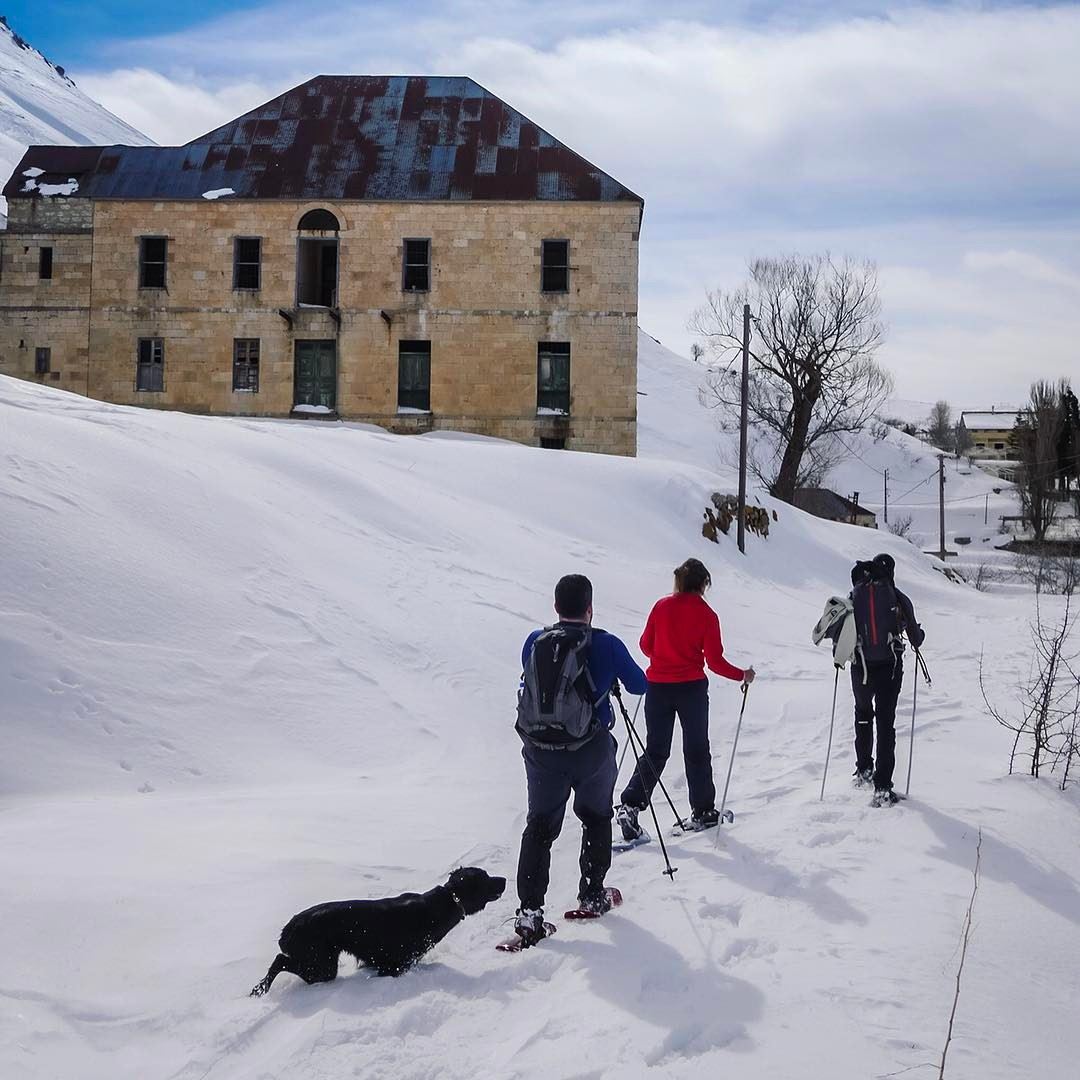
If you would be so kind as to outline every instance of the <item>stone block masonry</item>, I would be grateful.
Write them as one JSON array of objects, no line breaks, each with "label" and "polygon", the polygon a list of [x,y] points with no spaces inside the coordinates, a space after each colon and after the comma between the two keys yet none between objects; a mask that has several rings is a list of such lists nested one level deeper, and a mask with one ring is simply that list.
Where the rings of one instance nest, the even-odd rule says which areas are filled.
[{"label": "stone block masonry", "polygon": [[[177,201],[95,200],[61,197],[14,200],[0,258],[0,373],[41,380],[106,401],[219,414],[289,416],[294,404],[296,342],[308,339],[334,342],[336,415],[401,431],[455,429],[539,444],[542,439],[564,439],[567,448],[630,455],[636,450],[636,350],[639,204],[635,202],[414,202],[257,200]],[[304,307],[297,303],[299,219],[315,207],[329,209],[340,222],[338,241],[338,282],[335,308]],[[537,415],[537,345],[542,342],[570,343],[570,417]],[[430,341],[430,416],[398,412],[399,342]],[[569,239],[570,289],[566,294],[541,292],[541,251],[543,239]],[[408,293],[402,289],[403,239],[430,238],[430,290]],[[161,338],[164,348],[164,384],[160,393],[135,389],[138,339]],[[236,237],[261,238],[261,279],[258,291],[234,290],[233,257]],[[165,289],[139,288],[139,241],[143,235],[168,239]],[[238,338],[259,339],[259,392],[233,391],[233,341]],[[35,347],[51,349],[51,373],[34,375]],[[38,277],[41,246],[53,247],[53,277]]]}]

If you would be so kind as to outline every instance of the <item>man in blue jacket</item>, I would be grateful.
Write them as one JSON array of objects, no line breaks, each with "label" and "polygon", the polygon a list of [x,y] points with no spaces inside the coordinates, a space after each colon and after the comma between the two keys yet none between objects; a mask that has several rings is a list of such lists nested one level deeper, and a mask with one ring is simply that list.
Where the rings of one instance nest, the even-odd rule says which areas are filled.
[{"label": "man in blue jacket", "polygon": [[583,827],[580,861],[579,907],[601,914],[611,907],[603,883],[611,861],[613,790],[617,775],[616,742],[610,730],[615,725],[608,693],[617,678],[632,695],[646,692],[646,677],[619,638],[593,626],[592,586],[587,577],[576,574],[563,577],[556,585],[554,599],[559,621],[553,626],[531,632],[522,650],[523,679],[517,726],[522,742],[528,792],[528,820],[522,836],[517,876],[519,904],[514,930],[527,948],[546,936],[543,907],[549,880],[551,846],[560,833],[570,793],[574,794],[573,810]]}]

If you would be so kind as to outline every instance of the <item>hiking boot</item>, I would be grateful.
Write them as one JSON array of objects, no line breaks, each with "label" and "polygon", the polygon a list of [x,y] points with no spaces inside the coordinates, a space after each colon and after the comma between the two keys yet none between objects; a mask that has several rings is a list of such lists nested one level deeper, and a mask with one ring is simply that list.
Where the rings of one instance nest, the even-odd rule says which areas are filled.
[{"label": "hiking boot", "polygon": [[877,806],[882,806],[893,805],[899,802],[900,798],[891,788],[887,789],[880,789],[875,789],[873,803]]},{"label": "hiking boot", "polygon": [[593,893],[579,899],[578,909],[598,915],[602,915],[611,910],[612,902],[610,890],[603,889],[598,893]]},{"label": "hiking boot", "polygon": [[534,945],[546,936],[547,932],[542,909],[519,909],[515,916],[514,931],[522,940],[522,947],[528,947]]},{"label": "hiking boot", "polygon": [[631,842],[640,838],[643,834],[643,829],[638,822],[639,808],[625,804],[621,804],[616,808],[615,819],[621,830],[624,841]]},{"label": "hiking boot", "polygon": [[872,783],[874,771],[873,766],[863,769],[856,769],[853,775],[853,782],[855,786],[860,788]]},{"label": "hiking boot", "polygon": [[691,823],[697,829],[705,829],[717,826],[719,821],[719,814],[715,807],[711,807],[707,809],[693,811],[691,817]]}]

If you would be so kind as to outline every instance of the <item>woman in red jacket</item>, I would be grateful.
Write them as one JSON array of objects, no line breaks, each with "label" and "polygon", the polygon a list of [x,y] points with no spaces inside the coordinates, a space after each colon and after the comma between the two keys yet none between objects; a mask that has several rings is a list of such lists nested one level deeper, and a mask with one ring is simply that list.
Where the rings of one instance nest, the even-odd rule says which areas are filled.
[{"label": "woman in red jacket", "polygon": [[646,750],[623,794],[615,817],[626,840],[633,840],[643,834],[636,817],[647,806],[652,790],[669,759],[676,715],[682,725],[684,761],[690,797],[692,828],[708,828],[718,824],[708,731],[708,682],[705,665],[719,676],[748,684],[754,680],[754,668],[738,669],[724,658],[719,619],[703,597],[711,583],[711,575],[699,560],[690,558],[675,570],[675,591],[654,604],[640,640],[640,649],[650,660],[645,707],[647,733]]}]

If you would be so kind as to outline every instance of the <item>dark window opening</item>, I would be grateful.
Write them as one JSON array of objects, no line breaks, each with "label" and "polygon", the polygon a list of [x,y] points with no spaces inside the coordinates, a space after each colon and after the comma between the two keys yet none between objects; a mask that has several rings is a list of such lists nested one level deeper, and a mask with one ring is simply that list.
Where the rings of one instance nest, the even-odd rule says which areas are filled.
[{"label": "dark window opening", "polygon": [[140,271],[139,284],[141,288],[166,288],[167,239],[158,237],[141,237],[140,242]]},{"label": "dark window opening", "polygon": [[408,408],[430,411],[430,387],[431,345],[430,341],[413,341],[399,342],[399,376],[398,405],[399,409]]},{"label": "dark window opening", "polygon": [[337,240],[301,238],[298,243],[297,303],[311,306],[334,307],[336,301],[338,245]]},{"label": "dark window opening", "polygon": [[430,291],[430,239],[406,239],[404,243],[403,262],[403,291]]},{"label": "dark window opening", "polygon": [[164,354],[163,339],[158,338],[139,339],[138,346],[137,374],[136,387],[137,391],[160,392],[164,390]]},{"label": "dark window opening", "polygon": [[51,349],[48,347],[39,347],[35,349],[35,374],[46,374],[50,372],[51,368]]},{"label": "dark window opening", "polygon": [[330,211],[323,209],[315,209],[304,214],[298,225],[299,230],[318,231],[339,231],[339,224],[337,219]]},{"label": "dark window opening", "polygon": [[567,416],[570,411],[570,343],[539,343],[538,349],[537,411]]},{"label": "dark window opening", "polygon": [[39,279],[44,280],[48,280],[52,278],[53,274],[53,248],[50,246],[42,246],[39,251]]},{"label": "dark window opening", "polygon": [[564,293],[569,291],[569,240],[544,240],[542,244],[542,292]]},{"label": "dark window opening", "polygon": [[258,392],[259,388],[259,373],[260,339],[234,339],[233,374],[233,391]]},{"label": "dark window opening", "polygon": [[260,290],[261,264],[261,238],[242,238],[234,239],[234,271],[233,288],[239,290]]},{"label": "dark window opening", "polygon": [[563,450],[566,448],[566,441],[565,437],[541,437],[540,442],[541,448]]}]

